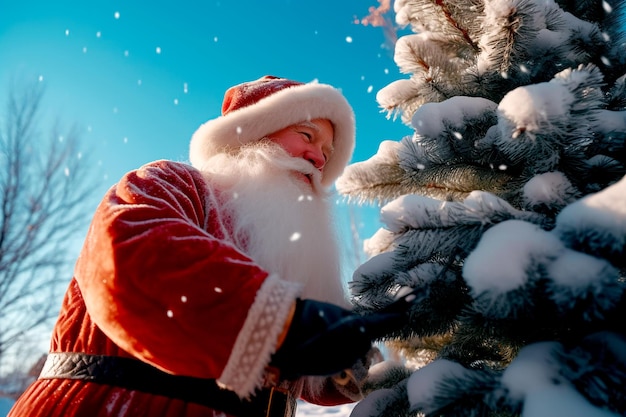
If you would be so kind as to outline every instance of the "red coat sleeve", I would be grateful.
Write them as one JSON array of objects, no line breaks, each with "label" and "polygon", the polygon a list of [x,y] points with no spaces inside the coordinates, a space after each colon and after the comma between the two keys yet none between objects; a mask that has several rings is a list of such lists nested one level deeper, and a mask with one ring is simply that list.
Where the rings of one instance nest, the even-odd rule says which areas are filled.
[{"label": "red coat sleeve", "polygon": [[200,377],[218,378],[224,369],[256,295],[269,275],[231,244],[215,193],[208,189],[200,173],[187,165],[164,161],[157,161],[127,174],[107,194],[97,209],[76,267],[76,278],[82,291],[89,314],[106,335],[127,352],[169,372]]}]

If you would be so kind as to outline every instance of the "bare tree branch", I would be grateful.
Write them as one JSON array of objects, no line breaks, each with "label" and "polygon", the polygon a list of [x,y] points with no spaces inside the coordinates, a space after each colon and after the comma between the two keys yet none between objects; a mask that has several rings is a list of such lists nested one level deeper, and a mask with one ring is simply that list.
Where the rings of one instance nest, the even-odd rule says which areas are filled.
[{"label": "bare tree branch", "polygon": [[40,83],[33,83],[24,87],[13,85],[10,89],[0,127],[0,362],[8,348],[17,346],[35,332],[44,330],[56,316],[63,292],[71,276],[73,261],[71,249],[79,240],[86,227],[90,212],[87,208],[95,188],[88,161],[81,152],[82,141],[76,126],[64,132],[57,121],[44,135],[39,116],[44,91]]}]

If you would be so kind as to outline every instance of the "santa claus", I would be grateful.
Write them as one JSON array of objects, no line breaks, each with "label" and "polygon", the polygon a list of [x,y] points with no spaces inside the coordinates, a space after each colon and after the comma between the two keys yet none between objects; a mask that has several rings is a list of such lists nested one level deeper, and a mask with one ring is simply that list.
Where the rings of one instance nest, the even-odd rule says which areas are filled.
[{"label": "santa claus", "polygon": [[350,312],[340,274],[340,252],[334,230],[329,189],[351,158],[354,145],[354,116],[350,105],[336,88],[315,82],[305,83],[269,76],[230,88],[225,95],[221,116],[202,125],[191,138],[190,164],[162,160],[150,163],[125,175],[105,196],[95,214],[53,332],[50,353],[41,375],[18,400],[8,416],[92,416],[213,416],[219,414],[242,416],[292,416],[296,397],[324,405],[352,402],[360,398],[359,383],[367,372],[372,352],[371,340],[357,314]]}]

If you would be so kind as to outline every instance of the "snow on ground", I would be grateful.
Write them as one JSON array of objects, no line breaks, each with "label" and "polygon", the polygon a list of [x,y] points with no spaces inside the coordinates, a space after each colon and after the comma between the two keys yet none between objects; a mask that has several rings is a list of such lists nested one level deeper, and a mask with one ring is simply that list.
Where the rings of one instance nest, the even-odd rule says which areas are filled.
[{"label": "snow on ground", "polygon": [[324,407],[311,404],[302,401],[298,401],[296,412],[296,417],[318,416],[339,417],[348,417],[356,404],[347,404],[338,406],[328,407]]}]

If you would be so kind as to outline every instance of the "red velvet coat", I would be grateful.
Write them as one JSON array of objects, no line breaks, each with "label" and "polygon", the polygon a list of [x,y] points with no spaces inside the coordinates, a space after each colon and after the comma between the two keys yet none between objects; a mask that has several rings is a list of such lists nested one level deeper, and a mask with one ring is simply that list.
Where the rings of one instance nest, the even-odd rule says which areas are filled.
[{"label": "red velvet coat", "polygon": [[[261,384],[264,369],[276,347],[276,342],[287,319],[292,302],[301,288],[264,271],[235,246],[230,236],[227,218],[220,210],[219,193],[209,187],[200,173],[189,165],[166,161],[157,161],[127,174],[108,192],[96,211],[52,335],[50,352],[78,352],[133,357],[173,374],[215,379],[244,397]],[[13,417],[59,416],[70,417],[212,416],[218,413],[203,406],[141,392],[87,382],[58,379],[40,380],[34,382],[18,400],[8,416]],[[313,403],[327,405],[351,402],[328,383],[318,398],[303,398]],[[300,384],[296,394],[302,393]]]}]

